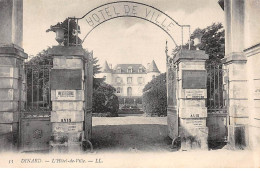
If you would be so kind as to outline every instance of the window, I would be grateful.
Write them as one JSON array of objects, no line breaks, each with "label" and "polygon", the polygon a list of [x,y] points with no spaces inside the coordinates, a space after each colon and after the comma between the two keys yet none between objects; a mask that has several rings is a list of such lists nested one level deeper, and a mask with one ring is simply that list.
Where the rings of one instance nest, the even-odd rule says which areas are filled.
[{"label": "window", "polygon": [[127,72],[128,73],[132,73],[132,67],[128,67]]},{"label": "window", "polygon": [[132,77],[127,77],[127,83],[130,84],[132,83]]},{"label": "window", "polygon": [[137,80],[138,84],[142,84],[143,82],[143,77],[138,77]]},{"label": "window", "polygon": [[144,72],[143,71],[142,67],[139,67],[138,72],[140,73]]},{"label": "window", "polygon": [[120,77],[116,77],[116,83],[121,83],[121,78]]},{"label": "window", "polygon": [[121,93],[121,88],[119,87],[116,88],[116,93]]},{"label": "window", "polygon": [[119,66],[117,69],[117,73],[121,73],[121,68]]},{"label": "window", "polygon": [[127,96],[132,96],[132,89],[133,88],[129,87],[127,89]]}]

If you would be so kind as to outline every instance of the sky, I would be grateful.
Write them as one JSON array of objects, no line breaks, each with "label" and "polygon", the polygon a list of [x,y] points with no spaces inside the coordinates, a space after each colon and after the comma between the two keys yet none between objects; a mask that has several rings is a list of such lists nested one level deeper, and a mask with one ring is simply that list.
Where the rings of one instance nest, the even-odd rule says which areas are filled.
[{"label": "sky", "polygon": [[[147,21],[136,18],[123,17],[125,18],[118,18],[105,22],[93,30],[85,40],[83,47],[93,52],[95,57],[99,58],[99,64],[102,66],[105,60],[113,66],[120,63],[124,63],[135,64],[140,63],[145,66],[154,59],[160,71],[164,73],[166,69],[165,58],[165,42],[168,41],[168,47],[170,52],[174,45],[170,38],[163,30]],[[81,17],[89,11],[98,6],[113,1],[105,0],[24,0],[24,14],[23,21],[24,25],[23,42],[23,47],[26,53],[30,56],[35,55],[48,47],[51,47],[58,44],[55,40],[55,33],[51,32],[47,33],[46,32],[50,25],[54,25],[58,22],[64,21],[67,17]],[[183,25],[191,25],[191,32],[197,28],[204,28],[215,22],[219,22],[224,23],[224,13],[218,4],[216,0],[136,0],[136,2],[141,2],[154,7],[162,11],[170,16],[179,23]],[[81,30],[80,38],[84,38],[87,32],[87,22],[83,20],[79,22]],[[184,42],[188,41],[188,30],[184,30]]]}]

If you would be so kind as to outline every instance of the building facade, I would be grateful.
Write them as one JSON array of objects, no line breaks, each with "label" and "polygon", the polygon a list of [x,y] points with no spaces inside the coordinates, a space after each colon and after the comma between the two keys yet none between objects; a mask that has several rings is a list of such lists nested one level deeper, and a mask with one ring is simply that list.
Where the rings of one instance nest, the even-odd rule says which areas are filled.
[{"label": "building facade", "polygon": [[116,88],[116,94],[118,97],[125,98],[138,98],[142,96],[144,86],[154,78],[160,74],[160,72],[154,60],[152,62],[148,64],[146,69],[142,64],[118,64],[113,68],[108,65],[107,61],[106,60],[102,68],[102,73],[99,74],[98,77],[105,78],[106,83],[111,85]]}]

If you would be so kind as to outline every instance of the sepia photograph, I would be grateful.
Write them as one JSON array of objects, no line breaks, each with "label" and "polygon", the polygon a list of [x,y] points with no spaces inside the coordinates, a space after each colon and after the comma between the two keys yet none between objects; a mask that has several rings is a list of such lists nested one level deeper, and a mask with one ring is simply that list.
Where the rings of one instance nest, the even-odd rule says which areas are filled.
[{"label": "sepia photograph", "polygon": [[0,0],[0,168],[260,168],[260,16],[260,0],[49,0]]}]

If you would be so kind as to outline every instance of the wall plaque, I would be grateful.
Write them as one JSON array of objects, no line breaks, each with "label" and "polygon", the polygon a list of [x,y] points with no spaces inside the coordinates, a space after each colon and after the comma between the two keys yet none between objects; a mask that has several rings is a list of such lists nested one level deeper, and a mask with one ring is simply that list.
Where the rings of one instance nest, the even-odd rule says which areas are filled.
[{"label": "wall plaque", "polygon": [[182,73],[182,88],[185,89],[206,89],[206,87],[207,75],[205,70],[183,70]]},{"label": "wall plaque", "polygon": [[80,69],[52,69],[51,72],[51,79],[50,77],[51,85],[51,89],[55,90],[59,89],[68,90],[78,90],[82,89],[82,70]]},{"label": "wall plaque", "polygon": [[185,98],[191,98],[195,99],[193,98],[198,99],[200,99],[207,98],[206,95],[207,97],[206,90],[200,89],[193,89],[189,90],[187,89],[183,91],[185,91]]},{"label": "wall plaque", "polygon": [[76,96],[76,90],[56,90],[56,99],[63,100],[75,100]]}]

